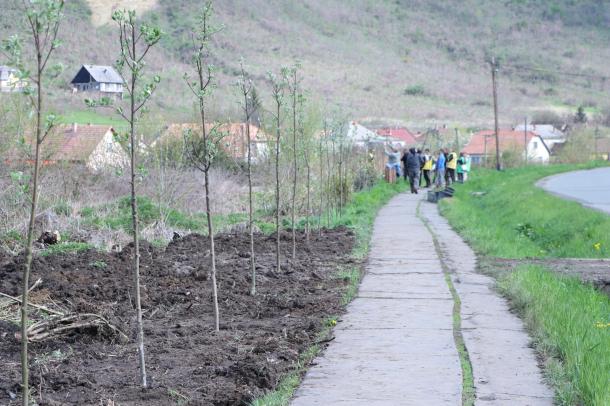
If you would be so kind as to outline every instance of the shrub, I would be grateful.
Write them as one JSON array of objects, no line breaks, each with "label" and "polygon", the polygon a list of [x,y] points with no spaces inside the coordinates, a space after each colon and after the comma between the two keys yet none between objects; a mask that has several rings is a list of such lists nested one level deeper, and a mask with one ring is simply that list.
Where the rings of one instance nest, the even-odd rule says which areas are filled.
[{"label": "shrub", "polygon": [[404,90],[404,94],[410,96],[422,96],[426,94],[426,92],[423,86],[418,84],[417,85],[413,85],[409,86]]}]

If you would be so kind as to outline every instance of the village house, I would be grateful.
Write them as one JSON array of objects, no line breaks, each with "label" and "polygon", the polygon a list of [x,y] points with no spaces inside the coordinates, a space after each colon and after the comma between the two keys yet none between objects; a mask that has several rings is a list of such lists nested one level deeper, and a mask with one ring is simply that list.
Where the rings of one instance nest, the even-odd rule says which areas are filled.
[{"label": "village house", "polygon": [[378,135],[389,138],[395,140],[400,143],[402,147],[416,147],[419,143],[415,135],[406,128],[402,127],[384,127],[386,128],[381,128],[376,131]]},{"label": "village house", "polygon": [[560,130],[549,124],[528,124],[526,129],[525,123],[515,127],[514,130],[522,132],[526,131],[530,131],[542,138],[545,143],[551,152],[555,149],[560,149],[562,145],[566,142],[566,138],[564,133]]},{"label": "village house", "polygon": [[[219,145],[227,155],[237,160],[246,160],[248,152],[247,134],[246,131],[247,127],[246,123],[226,123],[218,126],[217,130],[222,138]],[[193,123],[175,123],[167,126],[160,136],[149,145],[149,148],[154,148],[161,145],[174,142],[184,143],[184,132],[190,130],[197,134],[201,133],[201,125]],[[251,154],[253,160],[255,161],[267,155],[269,138],[264,131],[254,124],[250,124]],[[206,124],[206,130],[210,131],[214,125],[212,124]]]},{"label": "village house", "polygon": [[[500,153],[505,157],[511,154],[521,159],[527,158],[528,162],[535,163],[548,163],[550,158],[550,153],[549,149],[541,137],[529,131],[500,130],[498,136],[500,143]],[[473,164],[478,165],[483,164],[486,159],[493,161],[496,151],[495,132],[492,130],[485,130],[473,134],[469,142],[462,150],[464,152],[470,155]]]},{"label": "village house", "polygon": [[99,93],[105,96],[109,96],[122,97],[124,84],[124,80],[116,70],[111,66],[83,65],[71,82],[72,88],[74,93],[79,92],[92,92]]},{"label": "village house", "polygon": [[6,93],[13,92],[19,92],[23,90],[27,83],[21,80],[17,76],[17,69],[6,66],[0,66],[0,92]]},{"label": "village house", "polygon": [[[42,149],[42,165],[69,164],[75,164],[82,165],[94,172],[119,169],[127,167],[129,163],[129,157],[121,145],[115,138],[115,132],[112,127],[105,125],[85,125],[74,124],[57,126],[45,139]],[[23,151],[16,151],[12,154],[15,161],[31,161],[31,156]]]},{"label": "village house", "polygon": [[345,134],[345,139],[353,145],[357,147],[364,147],[385,144],[391,144],[400,148],[404,147],[404,142],[398,139],[379,134],[354,121],[348,122],[347,130]]}]

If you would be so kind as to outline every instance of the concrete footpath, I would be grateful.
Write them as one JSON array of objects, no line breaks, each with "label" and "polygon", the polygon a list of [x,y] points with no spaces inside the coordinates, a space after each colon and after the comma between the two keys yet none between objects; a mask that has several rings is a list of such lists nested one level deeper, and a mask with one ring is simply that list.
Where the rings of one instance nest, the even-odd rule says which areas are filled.
[{"label": "concrete footpath", "polygon": [[[543,384],[534,353],[528,346],[528,338],[519,320],[509,312],[505,302],[491,290],[492,282],[489,278],[475,274],[475,256],[436,212],[436,206],[422,201],[423,195],[402,194],[396,197],[380,211],[375,223],[366,273],[357,296],[334,331],[335,339],[309,370],[292,402],[292,406],[335,405],[461,405],[462,377],[459,357],[454,340],[452,311],[454,302],[443,273],[442,261],[459,273],[453,275],[454,283],[462,301],[463,336],[472,361],[477,393],[477,405],[552,405],[552,392]],[[421,216],[427,221],[440,244],[440,256],[435,247],[433,235],[416,212],[421,203]],[[450,263],[445,257],[454,259]]]}]

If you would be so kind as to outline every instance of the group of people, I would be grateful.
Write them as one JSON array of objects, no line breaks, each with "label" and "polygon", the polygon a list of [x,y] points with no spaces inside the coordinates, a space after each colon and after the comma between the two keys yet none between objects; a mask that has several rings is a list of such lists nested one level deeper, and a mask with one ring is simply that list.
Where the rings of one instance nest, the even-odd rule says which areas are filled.
[{"label": "group of people", "polygon": [[411,192],[417,194],[419,188],[425,183],[423,187],[428,188],[433,184],[439,187],[447,186],[457,182],[463,183],[467,180],[471,165],[470,157],[464,153],[459,153],[451,152],[446,148],[439,149],[435,155],[431,155],[430,150],[426,148],[423,152],[419,149],[413,148],[405,149],[403,153],[391,145],[389,150],[385,151],[388,158],[388,162],[387,167],[391,170],[395,170],[397,178],[404,176],[405,181],[409,181]]}]

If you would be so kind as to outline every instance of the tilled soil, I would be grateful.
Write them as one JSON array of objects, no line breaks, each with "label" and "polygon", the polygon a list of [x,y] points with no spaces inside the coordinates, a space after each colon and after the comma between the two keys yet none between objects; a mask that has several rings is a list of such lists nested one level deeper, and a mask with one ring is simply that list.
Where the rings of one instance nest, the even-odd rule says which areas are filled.
[{"label": "tilled soil", "polygon": [[[39,405],[164,405],[179,404],[202,405],[244,405],[275,387],[283,376],[294,369],[300,354],[314,343],[327,317],[342,312],[341,298],[347,282],[336,277],[337,268],[351,261],[349,257],[354,240],[353,233],[345,228],[312,234],[310,244],[299,234],[296,261],[287,259],[291,251],[290,234],[283,235],[283,269],[278,273],[275,269],[275,240],[273,236],[256,235],[257,296],[250,296],[249,235],[220,235],[216,238],[221,331],[214,333],[208,238],[198,235],[189,235],[171,243],[163,251],[144,243],[142,247],[142,301],[150,388],[144,391],[139,387],[131,263],[133,249],[129,246],[119,253],[88,252],[35,258],[32,281],[41,278],[43,283],[32,292],[32,302],[75,312],[100,314],[131,337],[127,344],[94,330],[82,330],[60,338],[31,344],[31,387]],[[17,324],[0,321],[0,405],[16,404],[20,397],[19,341],[15,336]],[[2,257],[0,261],[0,292],[15,296],[20,292],[22,258]]]}]

